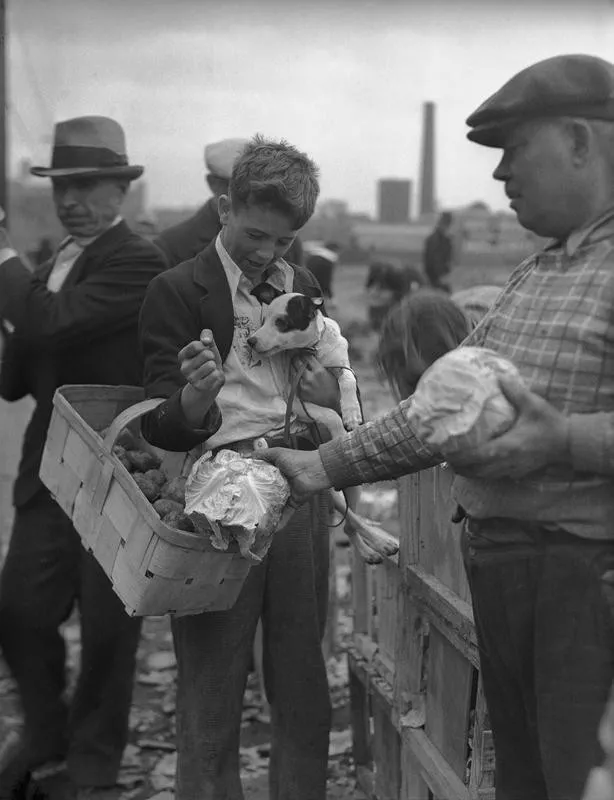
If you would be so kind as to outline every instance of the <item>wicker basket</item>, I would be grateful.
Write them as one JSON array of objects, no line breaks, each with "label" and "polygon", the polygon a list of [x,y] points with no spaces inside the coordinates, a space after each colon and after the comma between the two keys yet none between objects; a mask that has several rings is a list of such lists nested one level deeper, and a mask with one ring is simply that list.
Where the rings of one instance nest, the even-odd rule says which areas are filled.
[{"label": "wicker basket", "polygon": [[[40,470],[41,479],[73,523],[88,551],[92,553],[111,581],[115,592],[122,601],[128,614],[135,616],[175,614],[182,615],[228,609],[235,603],[251,565],[234,546],[224,553],[214,549],[206,536],[174,529],[164,524],[112,450],[120,431],[157,406],[162,400],[143,400],[143,390],[135,387],[85,386],[61,386],[54,395],[54,407]],[[187,454],[156,451],[163,458],[162,467],[169,477],[185,474],[197,456],[194,451]],[[97,432],[107,429],[104,440]]]}]

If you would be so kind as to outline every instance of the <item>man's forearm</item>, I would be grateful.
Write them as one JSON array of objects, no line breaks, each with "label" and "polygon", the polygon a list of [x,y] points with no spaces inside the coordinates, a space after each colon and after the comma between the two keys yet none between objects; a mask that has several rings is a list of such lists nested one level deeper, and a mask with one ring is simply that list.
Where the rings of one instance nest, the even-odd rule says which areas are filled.
[{"label": "man's forearm", "polygon": [[434,466],[443,460],[439,455],[434,453],[416,437],[407,421],[405,413],[408,401],[405,401],[387,415],[366,424],[352,432],[337,438],[321,446],[319,452],[325,470],[333,486],[338,489],[360,484],[396,478]]}]

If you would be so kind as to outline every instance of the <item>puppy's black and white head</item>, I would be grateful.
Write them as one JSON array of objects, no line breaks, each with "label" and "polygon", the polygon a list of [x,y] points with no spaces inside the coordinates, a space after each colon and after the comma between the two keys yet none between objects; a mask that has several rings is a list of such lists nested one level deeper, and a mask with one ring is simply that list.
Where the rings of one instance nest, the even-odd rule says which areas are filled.
[{"label": "puppy's black and white head", "polygon": [[251,347],[258,353],[268,357],[285,350],[294,350],[312,347],[318,340],[322,329],[318,324],[318,317],[321,313],[323,298],[311,298],[301,293],[288,293],[279,296],[272,301],[268,307],[267,317],[263,325],[247,340]]}]

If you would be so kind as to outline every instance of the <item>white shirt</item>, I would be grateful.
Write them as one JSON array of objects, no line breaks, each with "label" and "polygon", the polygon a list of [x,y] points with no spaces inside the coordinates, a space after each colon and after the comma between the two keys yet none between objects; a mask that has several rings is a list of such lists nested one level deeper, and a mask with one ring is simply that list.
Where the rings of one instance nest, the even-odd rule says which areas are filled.
[{"label": "white shirt", "polygon": [[[218,234],[215,245],[228,281],[234,308],[234,335],[231,349],[224,364],[225,383],[217,397],[217,402],[222,414],[222,426],[206,443],[206,449],[214,449],[229,443],[283,431],[286,411],[285,390],[289,380],[289,357],[283,353],[267,358],[259,357],[246,341],[262,324],[267,306],[262,304],[250,293],[254,285],[233,261],[224,247]],[[280,259],[275,264],[272,274],[267,278],[267,282],[286,293],[293,290],[294,271],[286,262]]]},{"label": "white shirt", "polygon": [[67,237],[60,245],[57,252],[52,269],[47,280],[47,289],[54,293],[60,290],[77,260],[87,246],[91,244],[110,229],[114,227],[122,221],[122,216],[117,216],[109,227],[102,233],[95,237],[85,238]]}]

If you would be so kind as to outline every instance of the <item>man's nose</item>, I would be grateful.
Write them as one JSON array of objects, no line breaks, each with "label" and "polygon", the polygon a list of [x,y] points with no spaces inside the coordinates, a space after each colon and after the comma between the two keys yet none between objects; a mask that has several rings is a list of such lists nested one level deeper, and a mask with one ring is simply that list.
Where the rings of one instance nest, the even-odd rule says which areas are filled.
[{"label": "man's nose", "polygon": [[69,208],[78,204],[78,200],[75,192],[68,189],[63,191],[55,193],[60,205],[65,208]]},{"label": "man's nose", "polygon": [[493,179],[500,181],[508,181],[510,175],[509,161],[504,155],[499,162],[497,166],[493,172]]}]

